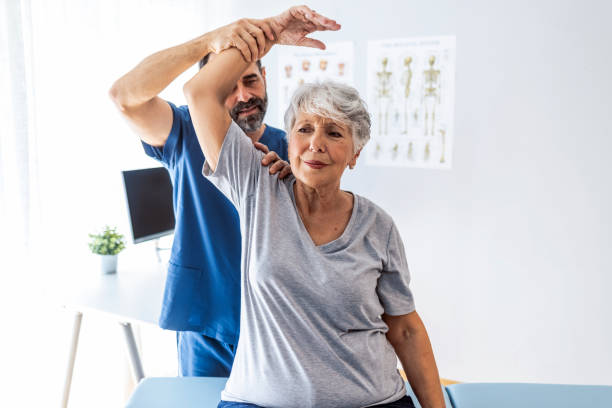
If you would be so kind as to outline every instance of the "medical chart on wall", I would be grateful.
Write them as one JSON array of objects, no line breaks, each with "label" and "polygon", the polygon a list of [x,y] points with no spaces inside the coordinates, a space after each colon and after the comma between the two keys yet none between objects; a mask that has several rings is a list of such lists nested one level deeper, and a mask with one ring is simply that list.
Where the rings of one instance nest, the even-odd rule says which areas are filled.
[{"label": "medical chart on wall", "polygon": [[452,160],[455,78],[455,36],[443,36],[441,37],[420,37],[368,42],[367,73],[367,101],[372,120],[371,139],[364,149],[368,165],[397,166],[444,169],[450,169]]},{"label": "medical chart on wall", "polygon": [[290,98],[299,85],[304,83],[328,80],[333,80],[354,86],[353,66],[354,52],[353,42],[338,42],[334,43],[326,43],[326,51],[313,48],[297,47],[282,47],[279,52],[278,61],[279,94],[278,98],[279,114],[278,118],[282,122],[286,110],[289,105]]}]

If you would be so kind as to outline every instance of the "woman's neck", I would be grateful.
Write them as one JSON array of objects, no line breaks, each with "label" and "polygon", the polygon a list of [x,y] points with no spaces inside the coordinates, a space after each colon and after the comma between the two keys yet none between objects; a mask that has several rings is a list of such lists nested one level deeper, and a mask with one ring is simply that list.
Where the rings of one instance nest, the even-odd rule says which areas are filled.
[{"label": "woman's neck", "polygon": [[352,194],[342,191],[339,184],[314,188],[306,185],[297,179],[294,188],[294,192],[297,206],[301,214],[306,215],[321,213],[326,214],[330,214],[337,211],[342,211],[344,206],[348,204],[351,209],[353,197]]}]

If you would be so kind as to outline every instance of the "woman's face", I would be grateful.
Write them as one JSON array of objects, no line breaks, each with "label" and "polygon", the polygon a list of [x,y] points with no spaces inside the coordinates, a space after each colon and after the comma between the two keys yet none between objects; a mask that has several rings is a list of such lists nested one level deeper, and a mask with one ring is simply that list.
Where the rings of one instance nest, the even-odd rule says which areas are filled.
[{"label": "woman's face", "polygon": [[351,130],[346,124],[335,122],[330,119],[321,116],[299,112],[290,135],[288,152],[292,171],[296,179],[313,188],[336,185],[339,187],[340,179],[346,167],[355,165],[359,152],[354,153],[354,144]]}]

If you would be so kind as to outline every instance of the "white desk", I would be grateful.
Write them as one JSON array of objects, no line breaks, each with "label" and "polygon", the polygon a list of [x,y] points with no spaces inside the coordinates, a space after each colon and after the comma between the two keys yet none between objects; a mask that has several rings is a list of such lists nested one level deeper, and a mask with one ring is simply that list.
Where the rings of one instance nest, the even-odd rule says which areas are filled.
[{"label": "white desk", "polygon": [[138,258],[120,255],[117,274],[103,275],[99,272],[99,266],[90,260],[85,266],[74,265],[69,267],[62,281],[64,285],[57,293],[59,303],[74,314],[74,321],[70,351],[64,389],[62,407],[67,407],[83,314],[96,313],[107,315],[117,320],[124,332],[133,374],[137,383],[145,376],[142,367],[132,328],[132,323],[157,324],[161,306],[166,274],[166,266],[155,261],[155,256],[149,252],[149,256]]}]

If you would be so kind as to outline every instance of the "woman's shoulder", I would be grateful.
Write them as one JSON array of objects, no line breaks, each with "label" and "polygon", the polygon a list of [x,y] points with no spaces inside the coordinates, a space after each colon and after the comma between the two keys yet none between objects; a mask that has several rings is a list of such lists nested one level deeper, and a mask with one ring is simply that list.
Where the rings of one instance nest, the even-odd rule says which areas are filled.
[{"label": "woman's shoulder", "polygon": [[366,222],[368,221],[376,224],[380,227],[383,227],[388,230],[394,223],[393,219],[389,213],[381,207],[366,197],[353,193],[358,203],[358,211],[362,222]]},{"label": "woman's shoulder", "polygon": [[292,188],[296,178],[291,174],[282,179],[278,177],[278,174],[269,174],[269,167],[267,167],[262,165],[260,169],[259,181],[260,189],[266,191],[266,194],[271,194],[275,196],[280,196],[284,197],[288,195],[292,197]]}]

